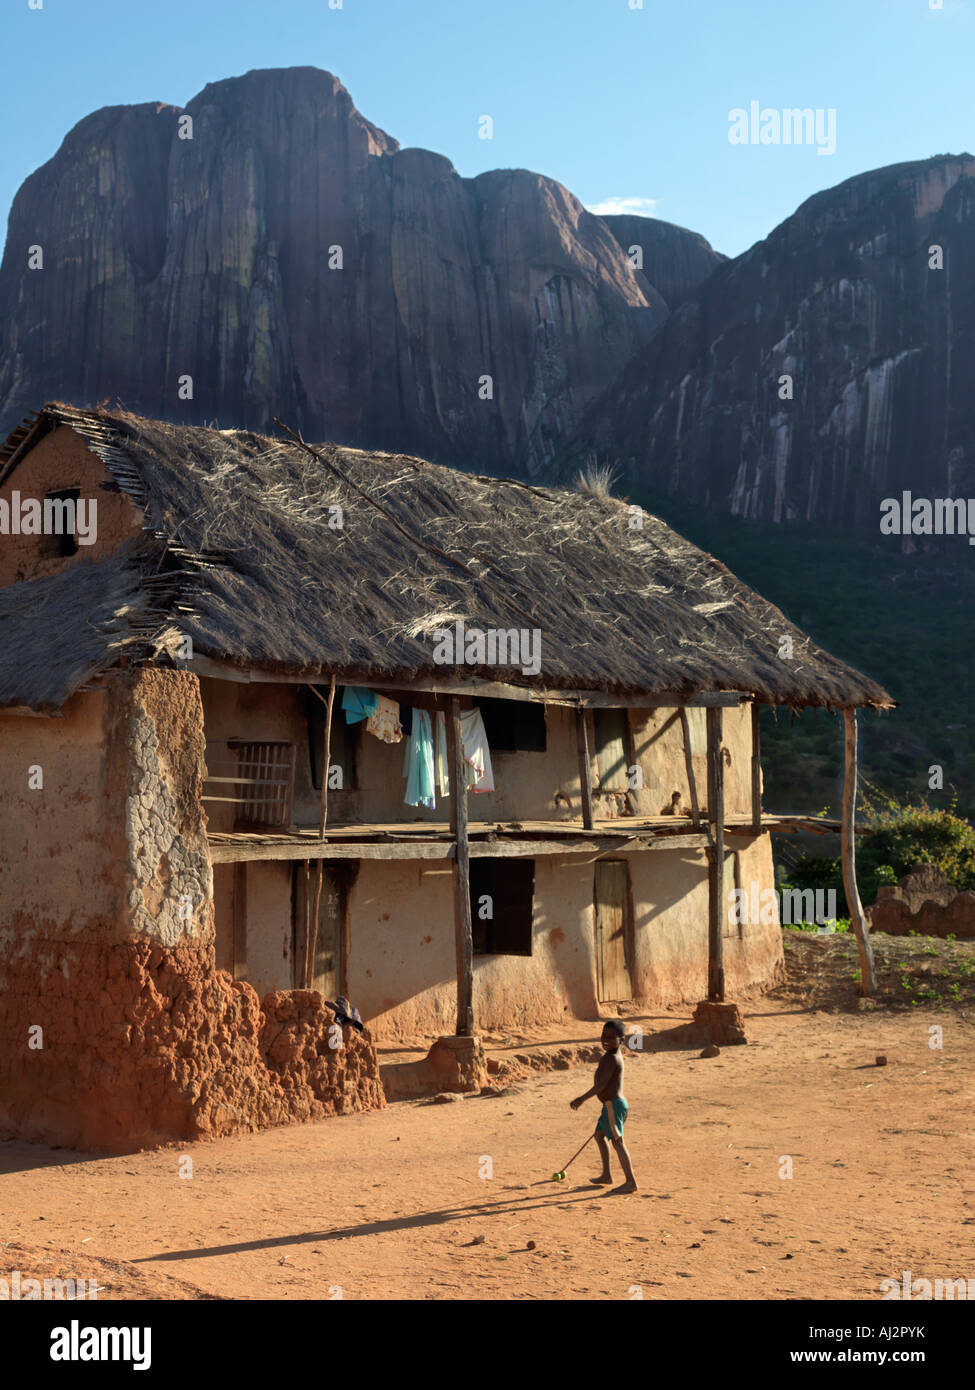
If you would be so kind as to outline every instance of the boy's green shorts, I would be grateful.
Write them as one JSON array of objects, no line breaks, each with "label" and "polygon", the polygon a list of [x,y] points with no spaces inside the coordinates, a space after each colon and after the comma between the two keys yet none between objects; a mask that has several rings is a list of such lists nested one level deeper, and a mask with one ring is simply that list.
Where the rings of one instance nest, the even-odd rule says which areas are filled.
[{"label": "boy's green shorts", "polygon": [[621,1096],[609,1102],[613,1109],[616,1133],[611,1133],[605,1109],[605,1103],[601,1103],[599,1120],[596,1127],[598,1131],[608,1138],[622,1138],[623,1129],[628,1113],[628,1102]]}]

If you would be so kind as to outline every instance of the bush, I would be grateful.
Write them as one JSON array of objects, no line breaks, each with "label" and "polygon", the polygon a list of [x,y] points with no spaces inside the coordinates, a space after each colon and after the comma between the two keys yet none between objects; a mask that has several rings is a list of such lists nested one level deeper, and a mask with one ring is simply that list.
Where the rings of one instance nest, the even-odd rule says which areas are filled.
[{"label": "bush", "polygon": [[[954,802],[950,810],[934,810],[925,802],[913,806],[900,803],[867,784],[863,800],[863,825],[869,828],[870,834],[858,835],[856,849],[857,877],[863,903],[874,904],[880,886],[898,881],[919,863],[934,864],[958,890],[975,888],[975,829],[969,822],[954,814]],[[790,882],[797,888],[834,888],[843,902],[842,860],[802,855],[789,872]]]}]

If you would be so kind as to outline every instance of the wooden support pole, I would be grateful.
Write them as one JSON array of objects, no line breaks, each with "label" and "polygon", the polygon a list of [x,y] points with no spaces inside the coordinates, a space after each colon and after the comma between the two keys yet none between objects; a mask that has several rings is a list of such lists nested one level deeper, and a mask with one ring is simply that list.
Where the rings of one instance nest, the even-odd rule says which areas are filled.
[{"label": "wooden support pole", "polygon": [[868,924],[857,886],[855,864],[855,819],[857,788],[857,746],[858,738],[856,710],[847,708],[844,712],[845,732],[845,764],[841,840],[841,856],[844,887],[852,925],[858,944],[861,970],[860,995],[876,994],[876,978]]},{"label": "wooden support pole", "polygon": [[762,780],[760,754],[760,708],[757,702],[751,704],[751,731],[752,739],[751,762],[751,795],[752,829],[756,835],[761,833],[761,811]]},{"label": "wooden support pole", "polygon": [[313,986],[320,906],[323,882],[323,860],[317,859],[317,866],[316,885],[311,912],[306,968],[305,988],[310,990]]},{"label": "wooden support pole", "polygon": [[301,949],[300,968],[295,969],[295,988],[307,988],[310,920],[310,860],[305,858],[301,866],[301,896],[303,915],[303,932],[300,945]]},{"label": "wooden support pole", "polygon": [[682,729],[686,776],[687,776],[692,813],[692,822],[695,829],[700,827],[700,811],[693,765],[688,715],[685,707],[680,708],[680,717]]},{"label": "wooden support pole", "polygon": [[451,790],[450,801],[452,835],[454,842],[453,874],[455,901],[455,928],[457,987],[457,1036],[470,1037],[474,1035],[473,1001],[473,954],[466,780],[458,696],[450,696],[447,722],[447,732]]},{"label": "wooden support pole", "polygon": [[580,776],[582,816],[584,829],[591,830],[593,826],[593,806],[588,729],[585,709],[577,709],[576,714],[577,742]]},{"label": "wooden support pole", "polygon": [[246,898],[247,876],[246,863],[240,862],[235,864],[234,873],[234,909],[233,916],[234,938],[233,947],[234,951],[233,972],[234,980],[247,980],[247,902]]},{"label": "wooden support pole", "polygon": [[343,895],[343,904],[341,930],[339,970],[338,974],[339,984],[338,993],[346,997],[350,995],[349,984],[349,962],[351,951],[351,886]]},{"label": "wooden support pole", "polygon": [[324,743],[321,780],[319,839],[324,841],[327,818],[327,805],[330,759],[330,742],[335,691],[335,678],[334,673],[331,677],[327,704],[325,728],[323,737]]},{"label": "wooden support pole", "polygon": [[727,906],[724,900],[724,781],[722,747],[722,712],[720,708],[709,708],[706,715],[707,725],[708,811],[712,843],[708,850],[709,868],[709,934],[708,1001],[723,1002],[725,998],[725,988],[723,958],[723,928]]}]

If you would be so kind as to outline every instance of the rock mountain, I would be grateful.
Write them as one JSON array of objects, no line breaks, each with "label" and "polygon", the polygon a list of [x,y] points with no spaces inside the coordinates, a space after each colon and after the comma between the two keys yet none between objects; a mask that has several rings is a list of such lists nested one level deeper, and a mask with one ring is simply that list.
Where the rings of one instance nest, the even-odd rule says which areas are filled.
[{"label": "rock mountain", "polygon": [[560,463],[563,474],[591,455],[658,491],[755,520],[801,519],[844,530],[854,523],[879,535],[879,501],[907,489],[929,498],[975,494],[975,161],[967,154],[892,166],[858,176],[809,199],[770,236],[699,283],[593,407]]},{"label": "rock mountain", "polygon": [[[462,466],[537,475],[549,469],[589,407],[668,318],[674,305],[723,259],[698,236],[652,219],[595,217],[558,183],[525,170],[503,170],[464,180],[438,153],[401,147],[359,113],[338,79],[315,68],[258,71],[209,85],[183,109],[159,103],[101,109],[78,123],[51,160],[26,180],[14,200],[0,279],[0,428],[51,396],[87,404],[108,396],[152,417],[272,430],[273,415],[300,426],[306,437],[411,452]],[[636,270],[617,236],[644,249],[644,271]]]},{"label": "rock mountain", "polygon": [[754,519],[878,528],[879,500],[907,488],[925,496],[975,495],[975,158],[948,155],[865,173],[811,198],[764,240],[729,262],[693,232],[648,218],[592,215],[560,184],[525,170],[499,170],[465,180],[436,152],[404,148],[362,116],[337,78],[311,67],[253,72],[208,86],[183,109],[161,104],[106,108],[82,120],[15,196],[0,274],[0,430],[52,396],[87,405],[108,397],[149,416],[269,430],[276,414],[312,438],[410,452],[459,466],[544,479],[569,478],[586,459],[610,462],[633,484]]}]

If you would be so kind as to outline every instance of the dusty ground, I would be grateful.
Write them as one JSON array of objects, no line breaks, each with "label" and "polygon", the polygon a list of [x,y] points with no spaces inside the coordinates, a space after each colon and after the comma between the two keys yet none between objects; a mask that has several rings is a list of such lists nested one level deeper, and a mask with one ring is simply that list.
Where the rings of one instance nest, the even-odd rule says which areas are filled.
[{"label": "dusty ground", "polygon": [[[641,1020],[652,1038],[645,1053],[628,1054],[625,1089],[632,1108],[626,1134],[642,1189],[630,1197],[589,1189],[594,1150],[585,1151],[559,1187],[546,1180],[570,1156],[597,1118],[593,1105],[573,1114],[567,1101],[590,1085],[589,1067],[532,1074],[497,1095],[432,1102],[398,1102],[384,1111],[171,1150],[102,1159],[9,1141],[0,1147],[0,1278],[12,1272],[98,1277],[101,1298],[310,1298],[628,1298],[638,1289],[644,1298],[877,1299],[885,1277],[975,1277],[975,1181],[972,1109],[975,1021],[966,999],[975,946],[900,939],[891,947],[891,994],[872,1009],[861,1010],[852,984],[854,942],[787,933],[790,979],[776,994],[745,1008],[750,1044],[702,1061],[680,1032],[688,1013],[664,1013]],[[600,1025],[577,1023],[561,1031],[569,1047],[593,1041]],[[927,976],[940,972],[937,998],[913,1003]],[[942,1049],[930,1047],[932,1024],[943,1028]],[[178,1176],[185,1155],[193,1159],[193,1177]],[[515,1038],[498,1057],[519,1049]]]}]

